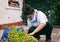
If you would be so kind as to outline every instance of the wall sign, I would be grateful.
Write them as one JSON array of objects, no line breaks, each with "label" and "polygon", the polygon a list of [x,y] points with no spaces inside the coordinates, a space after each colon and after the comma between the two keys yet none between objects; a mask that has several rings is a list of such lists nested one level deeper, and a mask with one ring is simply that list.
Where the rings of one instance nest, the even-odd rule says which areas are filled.
[{"label": "wall sign", "polygon": [[9,9],[13,9],[22,10],[23,4],[23,0],[7,0],[6,5],[8,6],[5,8]]}]

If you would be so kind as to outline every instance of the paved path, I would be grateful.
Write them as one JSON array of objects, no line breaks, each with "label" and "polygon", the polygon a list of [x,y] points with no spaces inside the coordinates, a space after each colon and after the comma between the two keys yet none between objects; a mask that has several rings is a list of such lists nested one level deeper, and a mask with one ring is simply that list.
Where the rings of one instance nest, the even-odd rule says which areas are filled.
[{"label": "paved path", "polygon": [[[60,28],[54,28],[52,34],[52,42],[60,42]],[[47,42],[45,41],[46,37],[45,39],[46,36],[45,35],[41,35],[41,37],[40,42]]]},{"label": "paved path", "polygon": [[[55,28],[53,29],[52,38],[52,42],[60,42],[60,28]],[[40,42],[46,42],[45,40],[45,38],[46,40],[45,35],[41,35],[41,37]],[[4,30],[0,30],[0,38],[1,38],[3,31]]]},{"label": "paved path", "polygon": [[3,34],[3,30],[0,30],[0,40],[2,35]]},{"label": "paved path", "polygon": [[52,42],[60,42],[60,28],[57,28],[53,30],[52,37]]}]

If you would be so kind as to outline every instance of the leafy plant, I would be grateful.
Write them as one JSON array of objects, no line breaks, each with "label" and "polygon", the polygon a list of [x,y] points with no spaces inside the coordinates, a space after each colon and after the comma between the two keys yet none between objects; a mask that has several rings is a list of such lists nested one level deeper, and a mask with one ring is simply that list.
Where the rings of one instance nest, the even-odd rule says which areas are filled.
[{"label": "leafy plant", "polygon": [[15,30],[11,30],[11,32],[10,30],[8,34],[9,42],[38,42],[38,40],[32,36],[25,33],[25,30],[23,33],[21,30],[17,31]]}]

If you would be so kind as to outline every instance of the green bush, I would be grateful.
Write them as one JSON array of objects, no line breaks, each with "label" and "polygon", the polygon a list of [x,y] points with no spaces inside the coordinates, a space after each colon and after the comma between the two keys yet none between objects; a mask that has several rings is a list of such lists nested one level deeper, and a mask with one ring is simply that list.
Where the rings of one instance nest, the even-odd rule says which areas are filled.
[{"label": "green bush", "polygon": [[38,42],[38,40],[32,36],[29,35],[24,32],[23,33],[20,29],[18,32],[15,30],[11,30],[8,32],[8,36],[9,42]]}]

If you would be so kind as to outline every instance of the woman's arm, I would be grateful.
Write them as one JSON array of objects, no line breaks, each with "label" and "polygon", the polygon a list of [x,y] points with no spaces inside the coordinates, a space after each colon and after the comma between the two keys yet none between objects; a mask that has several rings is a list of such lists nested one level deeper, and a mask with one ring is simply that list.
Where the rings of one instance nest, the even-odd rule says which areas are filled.
[{"label": "woman's arm", "polygon": [[45,27],[45,24],[41,23],[43,24],[41,24],[31,33],[29,34],[32,35],[33,35],[38,32]]}]

